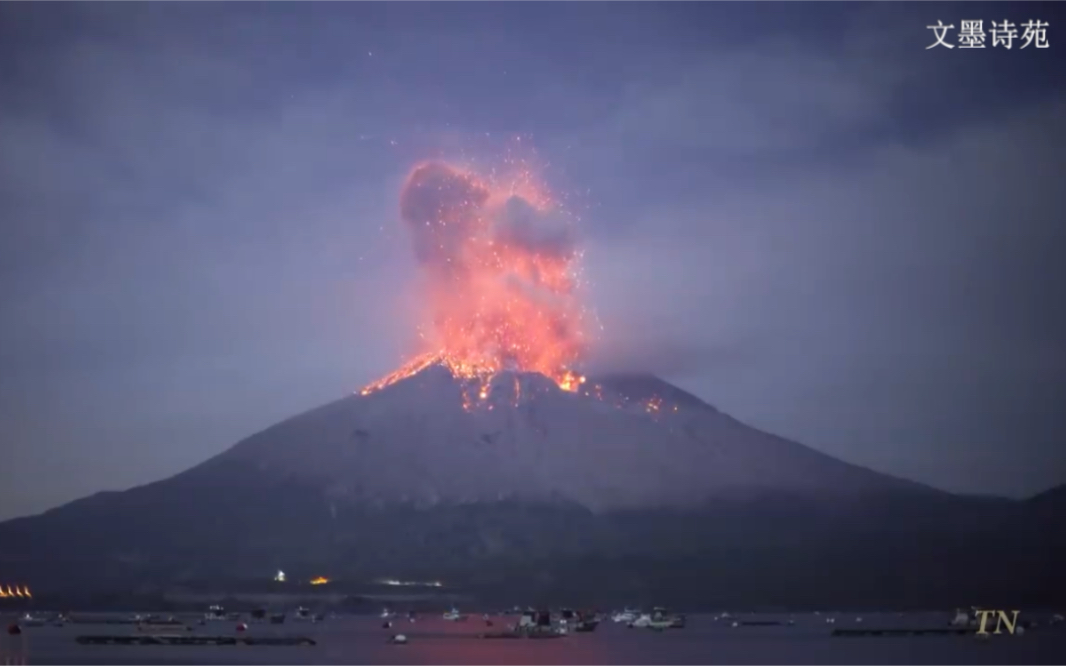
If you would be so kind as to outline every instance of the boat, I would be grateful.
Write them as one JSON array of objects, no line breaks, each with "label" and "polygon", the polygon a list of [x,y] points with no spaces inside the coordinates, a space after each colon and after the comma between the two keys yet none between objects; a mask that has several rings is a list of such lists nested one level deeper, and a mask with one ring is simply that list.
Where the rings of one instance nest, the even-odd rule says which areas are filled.
[{"label": "boat", "polygon": [[275,614],[271,614],[269,619],[271,624],[283,624],[286,619],[286,614],[282,613]]},{"label": "boat", "polygon": [[45,618],[34,616],[29,613],[24,613],[19,619],[17,625],[24,627],[41,627],[46,625],[47,621]]},{"label": "boat", "polygon": [[580,632],[593,632],[599,624],[599,620],[594,613],[586,612],[574,611],[570,609],[562,609],[559,614],[558,619],[558,624],[563,627],[571,631]]},{"label": "boat", "polygon": [[386,608],[381,611],[380,618],[383,619],[389,619],[394,617],[395,613]]},{"label": "boat", "polygon": [[640,612],[637,610],[627,608],[622,611],[615,613],[611,618],[614,623],[623,623],[627,624],[631,623],[640,616]]},{"label": "boat", "polygon": [[262,621],[266,619],[267,613],[265,609],[254,609],[250,614],[252,621]]},{"label": "boat", "polygon": [[532,611],[528,610],[523,612],[517,624],[511,627],[511,631],[520,636],[531,638],[556,637],[568,634],[568,628],[561,624],[553,624],[551,613],[547,611]]},{"label": "boat", "polygon": [[647,628],[655,630],[662,630],[670,628],[683,628],[685,624],[684,616],[673,614],[663,608],[656,607],[651,613],[644,613],[628,625],[633,628]]},{"label": "boat", "polygon": [[142,616],[136,626],[138,631],[162,631],[178,629],[186,629],[185,623],[173,616],[153,615]]},{"label": "boat", "polygon": [[589,612],[583,612],[579,611],[576,615],[576,621],[573,625],[573,631],[583,633],[587,633],[595,631],[600,622],[600,618],[595,613]]},{"label": "boat", "polygon": [[547,611],[524,610],[521,614],[517,623],[509,626],[503,631],[482,634],[480,638],[491,639],[555,639],[562,638],[568,634],[568,630],[564,626],[553,624],[552,614]]},{"label": "boat", "polygon": [[956,608],[954,616],[950,623],[950,626],[959,627],[977,626],[979,623],[977,616],[977,609],[973,608],[969,611],[960,608]]},{"label": "boat", "polygon": [[227,618],[226,614],[221,606],[217,605],[212,605],[205,614],[203,619],[206,621],[225,621]]},{"label": "boat", "polygon": [[460,613],[457,609],[453,607],[453,608],[443,614],[443,619],[449,621],[465,621],[467,618],[467,616]]},{"label": "boat", "polygon": [[309,622],[315,621],[315,617],[310,610],[304,607],[298,607],[295,611],[293,617],[294,621]]}]

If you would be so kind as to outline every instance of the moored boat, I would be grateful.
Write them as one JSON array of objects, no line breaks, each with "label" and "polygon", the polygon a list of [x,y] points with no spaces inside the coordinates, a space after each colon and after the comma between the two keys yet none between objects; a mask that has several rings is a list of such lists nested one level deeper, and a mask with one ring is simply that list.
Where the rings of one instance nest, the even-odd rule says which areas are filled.
[{"label": "moored boat", "polygon": [[671,613],[665,609],[657,607],[650,613],[643,613],[635,620],[628,625],[633,628],[647,628],[655,630],[662,630],[670,628],[683,628],[685,625],[685,618],[681,615],[676,615]]},{"label": "moored boat", "polygon": [[443,614],[443,619],[449,621],[465,621],[467,618],[467,616],[459,612],[459,610],[453,607],[453,608]]},{"label": "moored boat", "polygon": [[32,615],[28,612],[19,617],[17,624],[22,627],[41,627],[47,625],[47,620],[42,617]]},{"label": "moored boat", "polygon": [[227,618],[225,611],[220,605],[212,605],[205,614],[203,619],[206,621],[225,621]]}]

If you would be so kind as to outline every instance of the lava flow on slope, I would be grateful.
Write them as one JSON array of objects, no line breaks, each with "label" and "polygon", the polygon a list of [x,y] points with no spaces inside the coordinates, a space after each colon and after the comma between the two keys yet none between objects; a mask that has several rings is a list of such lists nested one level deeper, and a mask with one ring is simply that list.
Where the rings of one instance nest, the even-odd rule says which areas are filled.
[{"label": "lava flow on slope", "polygon": [[362,389],[365,396],[438,363],[458,378],[469,380],[476,390],[466,402],[468,408],[487,397],[492,377],[503,370],[539,373],[553,380],[563,391],[577,391],[586,379],[574,369],[586,347],[589,317],[579,298],[581,253],[574,242],[573,219],[522,162],[511,163],[509,172],[484,175],[440,161],[418,164],[405,181],[400,197],[400,215],[411,234],[415,255],[422,270],[422,294],[432,324],[419,332],[426,349],[395,371]]}]

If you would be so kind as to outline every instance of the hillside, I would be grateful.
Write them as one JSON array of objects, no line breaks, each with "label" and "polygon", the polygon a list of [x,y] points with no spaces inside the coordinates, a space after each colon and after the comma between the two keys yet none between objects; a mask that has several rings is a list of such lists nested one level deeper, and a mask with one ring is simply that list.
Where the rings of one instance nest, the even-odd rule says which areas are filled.
[{"label": "hillside", "polygon": [[350,396],[257,433],[209,461],[169,479],[123,492],[98,494],[37,516],[0,523],[0,554],[5,571],[39,590],[160,589],[177,584],[266,579],[279,567],[297,578],[325,575],[353,581],[384,577],[446,580],[450,586],[509,603],[571,596],[570,603],[660,601],[679,605],[721,604],[878,605],[911,606],[1002,602],[1048,603],[1065,598],[1061,574],[1054,573],[1063,545],[1044,536],[1049,518],[1026,503],[958,497],[842,462],[796,443],[747,427],[666,382],[647,376],[607,377],[587,382],[588,396],[564,392],[539,375],[501,373],[478,409],[464,410],[464,386],[442,368],[434,367],[369,395]]}]

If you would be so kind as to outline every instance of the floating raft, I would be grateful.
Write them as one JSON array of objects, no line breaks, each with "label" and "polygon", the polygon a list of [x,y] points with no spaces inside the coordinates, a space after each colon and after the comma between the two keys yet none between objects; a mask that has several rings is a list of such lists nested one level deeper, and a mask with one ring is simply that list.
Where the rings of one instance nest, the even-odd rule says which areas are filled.
[{"label": "floating raft", "polygon": [[852,637],[865,636],[910,636],[933,635],[975,635],[975,629],[962,627],[947,627],[945,628],[840,628],[832,630],[832,636],[848,636]]},{"label": "floating raft", "polygon": [[541,639],[562,638],[566,635],[553,632],[527,632],[501,631],[499,632],[492,632],[479,634],[478,637],[484,639]]},{"label": "floating raft", "polygon": [[316,645],[315,641],[309,637],[297,636],[285,637],[270,636],[256,637],[212,636],[181,634],[155,635],[88,635],[75,637],[77,643],[87,645],[182,645],[205,646],[228,645],[272,646]]}]

